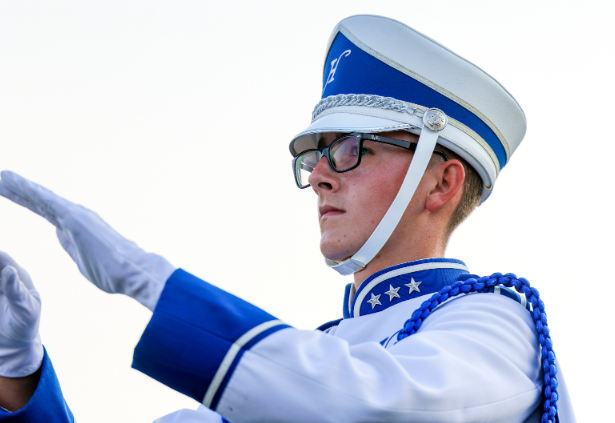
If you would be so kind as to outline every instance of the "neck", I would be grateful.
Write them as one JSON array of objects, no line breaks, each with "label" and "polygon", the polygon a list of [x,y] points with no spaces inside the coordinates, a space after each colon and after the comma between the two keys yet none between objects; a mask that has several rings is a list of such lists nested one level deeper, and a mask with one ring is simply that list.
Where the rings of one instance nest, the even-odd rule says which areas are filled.
[{"label": "neck", "polygon": [[398,264],[428,258],[439,258],[444,257],[445,249],[446,245],[444,241],[444,237],[435,230],[438,226],[423,225],[422,228],[431,228],[430,230],[420,231],[400,231],[396,230],[380,251],[364,269],[358,272],[354,273],[354,283],[355,289],[358,289],[362,282],[371,275],[379,271]]}]

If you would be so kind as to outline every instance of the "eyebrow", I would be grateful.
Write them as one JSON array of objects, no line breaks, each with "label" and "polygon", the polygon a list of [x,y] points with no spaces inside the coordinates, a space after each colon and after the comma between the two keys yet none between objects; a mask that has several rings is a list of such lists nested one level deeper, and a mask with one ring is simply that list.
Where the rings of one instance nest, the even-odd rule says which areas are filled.
[{"label": "eyebrow", "polygon": [[[325,146],[325,140],[323,135],[325,134],[321,133],[320,135],[321,135],[317,143],[317,147],[318,149],[326,147]],[[334,134],[333,140],[332,141],[336,139],[345,133],[338,132],[334,132],[336,133],[330,132]]]}]

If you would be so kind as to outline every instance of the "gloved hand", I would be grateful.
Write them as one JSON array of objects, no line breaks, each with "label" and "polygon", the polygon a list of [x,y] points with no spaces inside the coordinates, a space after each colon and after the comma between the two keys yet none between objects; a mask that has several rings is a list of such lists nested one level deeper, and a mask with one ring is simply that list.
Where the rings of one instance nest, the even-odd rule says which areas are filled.
[{"label": "gloved hand", "polygon": [[12,172],[1,171],[0,195],[5,197],[43,217],[54,225],[61,245],[76,263],[81,273],[91,282],[99,288],[108,293],[122,293],[135,299],[148,308],[153,311],[167,280],[176,269],[161,256],[145,252],[134,243],[124,238],[103,221],[96,213],[81,206],[69,202],[43,187],[31,182]]},{"label": "gloved hand", "polygon": [[0,376],[11,377],[11,378],[28,376],[38,370],[42,363],[44,352],[38,331],[41,311],[41,302],[39,294],[36,290],[28,273],[23,269],[6,253],[0,252]]}]

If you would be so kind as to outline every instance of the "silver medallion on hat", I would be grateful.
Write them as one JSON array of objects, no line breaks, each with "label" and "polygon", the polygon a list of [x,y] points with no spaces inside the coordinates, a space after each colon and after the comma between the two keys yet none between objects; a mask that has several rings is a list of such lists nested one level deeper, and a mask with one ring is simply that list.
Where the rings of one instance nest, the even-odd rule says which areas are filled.
[{"label": "silver medallion on hat", "polygon": [[433,131],[437,132],[443,130],[447,124],[447,117],[445,113],[439,109],[435,108],[431,108],[426,110],[423,116],[423,121],[425,126]]}]

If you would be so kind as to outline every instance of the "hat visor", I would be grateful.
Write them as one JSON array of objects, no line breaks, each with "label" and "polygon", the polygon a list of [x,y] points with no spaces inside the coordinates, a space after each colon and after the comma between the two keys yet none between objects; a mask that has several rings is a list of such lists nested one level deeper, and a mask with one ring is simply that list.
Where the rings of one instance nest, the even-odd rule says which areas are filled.
[{"label": "hat visor", "polygon": [[304,151],[317,148],[320,134],[329,132],[340,133],[358,132],[371,133],[385,132],[413,128],[416,126],[408,123],[360,114],[339,112],[323,116],[314,121],[309,127],[294,137],[290,144],[290,152],[294,157]]}]

